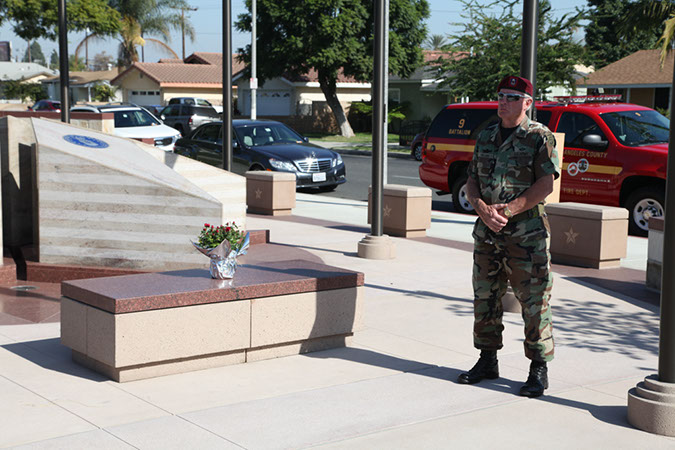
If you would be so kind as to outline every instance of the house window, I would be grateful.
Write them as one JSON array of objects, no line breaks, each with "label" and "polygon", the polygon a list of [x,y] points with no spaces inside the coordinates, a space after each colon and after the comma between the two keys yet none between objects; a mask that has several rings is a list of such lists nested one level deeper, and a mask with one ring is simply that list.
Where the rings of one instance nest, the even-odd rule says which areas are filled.
[{"label": "house window", "polygon": [[388,89],[388,98],[389,102],[393,102],[400,103],[400,89],[398,88],[390,88],[392,89]]},{"label": "house window", "polygon": [[137,91],[132,91],[132,95],[139,95],[139,92]]}]

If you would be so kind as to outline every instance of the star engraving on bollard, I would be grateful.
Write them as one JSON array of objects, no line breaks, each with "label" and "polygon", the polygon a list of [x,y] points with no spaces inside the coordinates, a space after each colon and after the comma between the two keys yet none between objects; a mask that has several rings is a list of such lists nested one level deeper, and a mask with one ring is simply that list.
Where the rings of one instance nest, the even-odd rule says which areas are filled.
[{"label": "star engraving on bollard", "polygon": [[576,239],[579,235],[579,233],[575,232],[574,231],[572,227],[570,227],[569,231],[563,232],[566,236],[566,243],[569,244],[576,244]]},{"label": "star engraving on bollard", "polygon": [[256,189],[255,193],[256,199],[260,199],[262,195],[263,192],[262,189],[258,188],[259,189]]},{"label": "star engraving on bollard", "polygon": [[384,217],[389,217],[391,213],[391,210],[393,210],[389,207],[390,206],[385,204],[385,205],[383,209],[383,213]]}]

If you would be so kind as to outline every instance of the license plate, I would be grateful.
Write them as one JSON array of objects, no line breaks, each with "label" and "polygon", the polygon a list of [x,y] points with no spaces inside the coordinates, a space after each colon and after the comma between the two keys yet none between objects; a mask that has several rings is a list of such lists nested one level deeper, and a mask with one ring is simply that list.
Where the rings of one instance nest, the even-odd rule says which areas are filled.
[{"label": "license plate", "polygon": [[312,181],[315,182],[319,182],[326,181],[326,173],[322,173],[324,172],[320,173],[313,173],[312,176]]}]

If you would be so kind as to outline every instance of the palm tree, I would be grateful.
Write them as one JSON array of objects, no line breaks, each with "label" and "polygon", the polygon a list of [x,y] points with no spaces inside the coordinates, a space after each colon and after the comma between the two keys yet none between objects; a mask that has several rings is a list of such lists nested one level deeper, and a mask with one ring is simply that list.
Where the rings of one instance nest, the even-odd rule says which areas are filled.
[{"label": "palm tree", "polygon": [[[171,39],[170,34],[171,30],[180,30],[182,25],[187,35],[194,41],[195,31],[191,24],[182,17],[180,10],[190,7],[185,0],[109,0],[109,5],[120,13],[121,17],[119,35],[118,66],[127,67],[139,60],[138,47],[144,47],[147,42],[152,42],[158,45],[165,51],[171,54],[173,58],[179,59],[179,57],[165,42]],[[89,34],[78,46],[75,53],[77,56],[85,43],[93,39],[100,39],[104,37],[94,34]],[[161,36],[164,41],[143,36],[147,34]]]},{"label": "palm tree", "polygon": [[664,27],[661,37],[658,42],[661,49],[661,65],[663,66],[669,49],[672,48],[672,43],[675,32],[675,1],[669,0],[663,0],[657,1],[651,0],[639,0],[628,5],[624,19],[620,22],[620,31],[628,37],[638,30],[644,30]]},{"label": "palm tree", "polygon": [[441,50],[443,46],[447,45],[446,44],[446,40],[445,36],[436,34],[427,38],[426,42],[425,42],[428,48],[432,50]]}]

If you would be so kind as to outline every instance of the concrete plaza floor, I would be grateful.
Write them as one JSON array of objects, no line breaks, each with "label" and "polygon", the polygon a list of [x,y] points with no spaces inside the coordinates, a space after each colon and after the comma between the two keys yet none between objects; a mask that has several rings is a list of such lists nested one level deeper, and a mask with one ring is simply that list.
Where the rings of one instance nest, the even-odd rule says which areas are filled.
[{"label": "concrete plaza floor", "polygon": [[501,378],[471,386],[456,384],[456,375],[472,366],[478,354],[472,346],[471,232],[472,217],[451,213],[434,213],[429,238],[395,239],[397,259],[382,261],[357,258],[357,244],[368,232],[365,203],[299,193],[293,217],[248,216],[248,229],[269,229],[276,256],[291,248],[329,264],[364,272],[366,285],[365,328],[356,334],[351,347],[119,384],[72,363],[69,351],[59,343],[59,326],[51,304],[43,322],[0,325],[0,447],[48,449],[209,448],[256,449],[296,448],[403,449],[436,448],[585,448],[646,449],[675,448],[675,439],[650,434],[631,428],[626,419],[626,392],[646,376],[656,373],[658,345],[658,297],[643,290],[647,239],[629,238],[629,254],[620,268],[603,271],[556,266],[552,303],[557,356],[549,366],[550,387],[540,399],[524,399],[515,394],[527,375],[528,363],[522,349],[522,320],[518,314],[506,313],[505,347],[499,354]]}]

